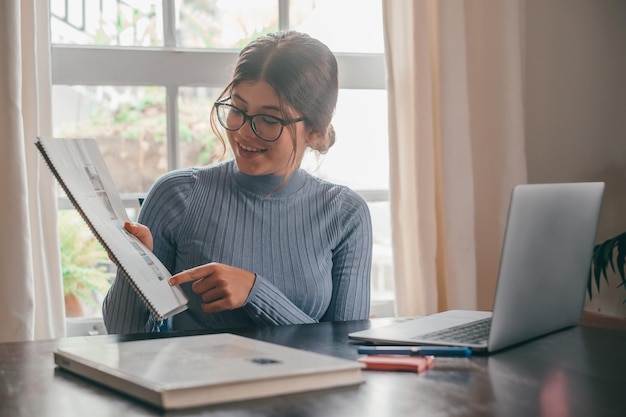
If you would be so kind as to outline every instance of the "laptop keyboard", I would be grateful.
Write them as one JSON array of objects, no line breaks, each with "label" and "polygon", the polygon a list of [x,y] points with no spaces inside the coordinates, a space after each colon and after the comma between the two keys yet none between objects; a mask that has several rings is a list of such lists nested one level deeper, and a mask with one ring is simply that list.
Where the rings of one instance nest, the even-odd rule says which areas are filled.
[{"label": "laptop keyboard", "polygon": [[429,333],[414,337],[414,339],[435,341],[440,342],[449,342],[469,344],[485,344],[488,338],[491,322],[491,317],[473,322]]}]

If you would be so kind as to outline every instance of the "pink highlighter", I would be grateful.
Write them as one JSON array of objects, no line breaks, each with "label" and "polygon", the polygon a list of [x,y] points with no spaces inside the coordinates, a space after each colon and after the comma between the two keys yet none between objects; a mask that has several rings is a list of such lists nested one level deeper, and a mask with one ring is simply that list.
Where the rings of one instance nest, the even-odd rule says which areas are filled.
[{"label": "pink highlighter", "polygon": [[417,356],[395,355],[366,355],[357,359],[357,362],[365,364],[365,369],[371,370],[392,371],[409,371],[419,373],[427,370],[433,367],[435,359],[434,356]]}]

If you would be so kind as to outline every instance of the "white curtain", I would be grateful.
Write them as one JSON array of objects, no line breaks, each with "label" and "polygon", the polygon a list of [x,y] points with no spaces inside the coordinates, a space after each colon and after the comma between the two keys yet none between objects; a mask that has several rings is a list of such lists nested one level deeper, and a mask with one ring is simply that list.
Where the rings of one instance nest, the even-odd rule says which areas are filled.
[{"label": "white curtain", "polygon": [[2,141],[0,156],[0,257],[1,272],[0,277],[0,342],[55,338],[65,335],[65,325],[56,216],[57,211],[54,179],[39,156],[34,143],[37,136],[51,136],[51,85],[48,10],[48,1],[34,0],[1,0],[0,5],[0,100],[0,134]]},{"label": "white curtain", "polygon": [[388,80],[390,139],[390,185],[397,314],[403,316],[428,314],[447,309],[491,309],[510,194],[513,185],[527,181],[524,141],[523,86],[523,43],[524,13],[522,0],[419,0],[409,1],[383,0],[383,9]]}]

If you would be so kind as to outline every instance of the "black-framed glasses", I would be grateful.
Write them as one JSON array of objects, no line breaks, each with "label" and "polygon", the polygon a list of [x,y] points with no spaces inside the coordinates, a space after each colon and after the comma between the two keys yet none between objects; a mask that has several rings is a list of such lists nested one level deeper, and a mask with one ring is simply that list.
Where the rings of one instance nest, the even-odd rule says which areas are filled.
[{"label": "black-framed glasses", "polygon": [[282,133],[284,126],[306,120],[304,117],[293,119],[287,121],[271,115],[263,114],[248,115],[246,112],[231,104],[226,102],[230,100],[231,96],[214,103],[218,120],[223,127],[230,131],[238,131],[248,120],[255,135],[264,141],[271,142],[278,140]]}]

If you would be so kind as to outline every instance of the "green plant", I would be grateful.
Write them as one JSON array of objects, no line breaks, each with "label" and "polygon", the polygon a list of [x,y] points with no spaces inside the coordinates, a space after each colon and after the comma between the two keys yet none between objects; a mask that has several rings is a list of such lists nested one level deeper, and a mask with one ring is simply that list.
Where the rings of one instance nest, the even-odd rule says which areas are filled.
[{"label": "green plant", "polygon": [[79,215],[75,210],[60,210],[58,220],[64,295],[76,295],[86,306],[97,307],[98,303],[93,295],[103,294],[108,290],[113,273],[109,272],[106,266],[110,261],[106,252]]},{"label": "green plant", "polygon": [[591,300],[594,281],[598,292],[602,276],[608,284],[608,268],[610,267],[613,273],[618,272],[621,278],[621,282],[618,287],[623,286],[626,290],[626,275],[625,271],[626,259],[626,232],[625,232],[596,245],[593,252],[592,260],[588,283],[588,293]]}]

